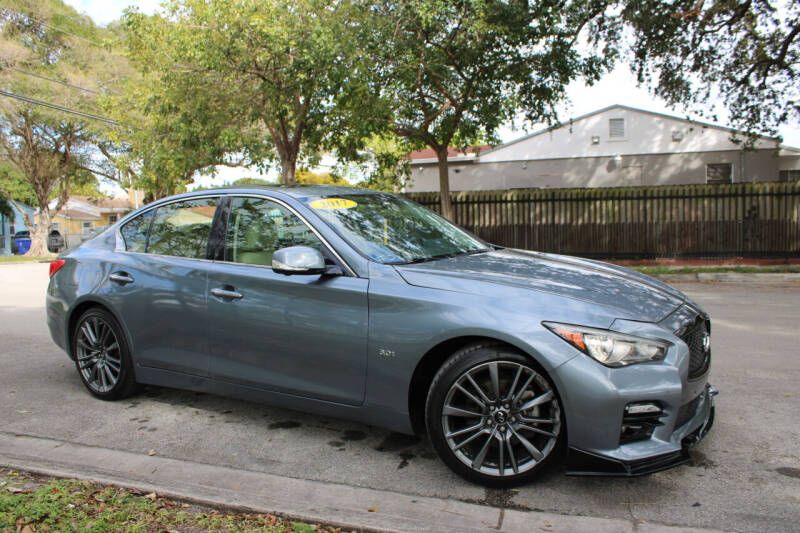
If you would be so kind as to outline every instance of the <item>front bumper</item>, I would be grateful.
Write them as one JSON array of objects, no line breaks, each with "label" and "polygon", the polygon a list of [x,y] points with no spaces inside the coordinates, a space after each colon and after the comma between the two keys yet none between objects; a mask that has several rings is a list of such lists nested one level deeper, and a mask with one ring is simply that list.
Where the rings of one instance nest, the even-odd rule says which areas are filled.
[{"label": "front bumper", "polygon": [[681,446],[679,450],[631,460],[624,460],[570,447],[567,458],[567,475],[587,476],[636,477],[650,474],[669,469],[684,464],[690,460],[689,450],[703,439],[710,430],[713,425],[715,414],[714,397],[718,392],[707,383],[703,396],[703,407],[687,425],[690,429],[680,440]]}]

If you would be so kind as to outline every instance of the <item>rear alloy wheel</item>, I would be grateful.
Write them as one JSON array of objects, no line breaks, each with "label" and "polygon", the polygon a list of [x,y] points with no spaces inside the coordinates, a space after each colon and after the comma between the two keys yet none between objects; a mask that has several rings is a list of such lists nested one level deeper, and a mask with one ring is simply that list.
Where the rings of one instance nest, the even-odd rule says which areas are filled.
[{"label": "rear alloy wheel", "polygon": [[119,325],[111,314],[101,308],[94,308],[83,314],[78,321],[72,337],[76,366],[82,381],[91,394],[99,398],[109,400],[124,398],[134,392],[136,386],[128,347]]},{"label": "rear alloy wheel", "polygon": [[440,370],[432,384],[427,407],[427,422],[429,435],[440,456],[455,472],[473,481],[492,486],[510,486],[532,480],[552,458],[563,440],[561,409],[556,391],[540,369],[525,356],[494,346],[474,346],[455,354]]}]

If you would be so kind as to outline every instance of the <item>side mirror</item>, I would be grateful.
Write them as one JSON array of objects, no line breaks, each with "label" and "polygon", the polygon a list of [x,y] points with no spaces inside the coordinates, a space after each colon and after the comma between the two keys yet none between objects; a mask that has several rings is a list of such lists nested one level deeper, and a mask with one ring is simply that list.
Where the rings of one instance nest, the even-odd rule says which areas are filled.
[{"label": "side mirror", "polygon": [[273,271],[286,275],[312,275],[325,273],[327,269],[323,255],[316,249],[306,246],[293,246],[278,250],[273,254],[272,263]]}]

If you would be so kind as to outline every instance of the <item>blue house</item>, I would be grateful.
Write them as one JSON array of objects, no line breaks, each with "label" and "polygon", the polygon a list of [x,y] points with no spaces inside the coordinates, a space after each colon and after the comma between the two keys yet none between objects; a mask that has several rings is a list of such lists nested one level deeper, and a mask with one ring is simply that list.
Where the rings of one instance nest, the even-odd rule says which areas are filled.
[{"label": "blue house", "polygon": [[[25,223],[25,218],[15,205],[9,202],[14,215],[13,219],[0,214],[0,255],[10,255],[12,250],[12,240],[16,232],[30,230]],[[34,209],[21,203],[20,206],[32,220],[34,216]]]}]

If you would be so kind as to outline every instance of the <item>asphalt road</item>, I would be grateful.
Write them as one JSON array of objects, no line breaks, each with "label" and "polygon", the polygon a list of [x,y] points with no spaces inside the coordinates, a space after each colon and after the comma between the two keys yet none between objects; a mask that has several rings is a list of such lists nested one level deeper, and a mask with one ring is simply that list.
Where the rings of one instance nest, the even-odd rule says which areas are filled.
[{"label": "asphalt road", "polygon": [[435,456],[428,443],[359,424],[206,395],[152,387],[139,396],[113,404],[92,399],[85,391],[71,362],[52,342],[45,324],[44,301],[47,273],[46,264],[0,264],[0,427],[6,431],[140,453],[155,451],[158,455],[273,474],[475,502],[576,515],[643,520],[649,522],[753,532],[796,531],[800,528],[800,357],[797,342],[800,319],[800,284],[775,285],[759,284],[688,283],[679,286],[703,305],[712,316],[714,358],[711,381],[721,392],[717,399],[717,421],[710,435],[696,448],[692,464],[640,479],[570,478],[557,468],[532,485],[509,491],[487,490],[465,482],[450,472]]}]

